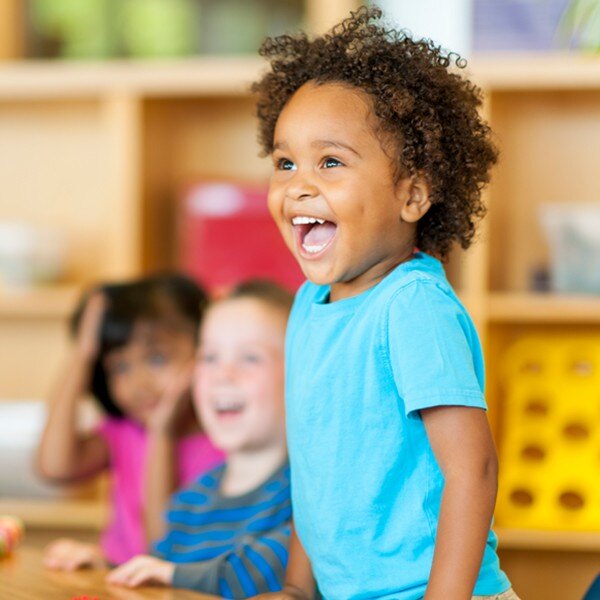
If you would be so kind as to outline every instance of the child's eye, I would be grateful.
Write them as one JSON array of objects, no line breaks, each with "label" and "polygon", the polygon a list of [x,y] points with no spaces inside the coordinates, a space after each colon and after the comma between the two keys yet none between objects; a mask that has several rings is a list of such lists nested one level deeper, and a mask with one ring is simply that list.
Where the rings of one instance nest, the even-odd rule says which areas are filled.
[{"label": "child's eye", "polygon": [[251,364],[255,364],[260,362],[261,361],[261,357],[259,355],[255,354],[245,354],[242,358],[244,363]]},{"label": "child's eye", "polygon": [[168,361],[168,359],[166,355],[162,353],[153,353],[148,357],[148,361],[151,365],[156,366],[161,366],[165,365]]},{"label": "child's eye", "polygon": [[216,354],[212,353],[201,353],[199,356],[199,360],[201,363],[210,364],[214,363],[218,360]]},{"label": "child's eye", "polygon": [[343,163],[337,159],[332,157],[328,157],[324,159],[323,163],[323,167],[327,169],[339,166],[343,166]]},{"label": "child's eye", "polygon": [[276,166],[279,171],[280,170],[287,170],[289,171],[296,170],[296,166],[293,162],[288,159],[283,158],[278,160],[277,159]]},{"label": "child's eye", "polygon": [[107,365],[107,370],[110,375],[121,375],[127,373],[130,369],[130,364],[126,361],[119,360],[111,362]]}]

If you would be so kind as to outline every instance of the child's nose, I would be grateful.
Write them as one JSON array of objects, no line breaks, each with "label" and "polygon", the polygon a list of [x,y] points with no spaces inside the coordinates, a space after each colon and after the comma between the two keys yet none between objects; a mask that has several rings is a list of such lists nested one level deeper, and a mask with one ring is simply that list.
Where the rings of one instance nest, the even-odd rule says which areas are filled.
[{"label": "child's nose", "polygon": [[158,387],[158,383],[155,374],[148,367],[144,367],[136,370],[135,373],[135,384],[139,389],[143,391],[147,391],[152,390]]},{"label": "child's nose", "polygon": [[217,379],[220,381],[224,381],[228,382],[234,380],[236,376],[236,372],[235,365],[230,362],[222,362],[217,370]]},{"label": "child's nose", "polygon": [[312,198],[318,195],[319,191],[318,188],[310,176],[304,173],[298,171],[289,183],[286,192],[288,197],[293,200],[300,201]]}]

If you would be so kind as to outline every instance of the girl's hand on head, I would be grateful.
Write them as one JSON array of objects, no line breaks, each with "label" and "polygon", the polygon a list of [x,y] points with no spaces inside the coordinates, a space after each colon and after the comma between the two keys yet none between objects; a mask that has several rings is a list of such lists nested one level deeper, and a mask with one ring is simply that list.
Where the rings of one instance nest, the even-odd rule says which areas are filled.
[{"label": "girl's hand on head", "polygon": [[99,347],[100,329],[103,317],[107,307],[108,301],[105,295],[99,291],[95,291],[90,296],[86,304],[80,321],[76,339],[76,347],[79,355],[89,360],[93,359],[98,355]]},{"label": "girl's hand on head", "polygon": [[105,566],[105,561],[101,550],[97,545],[93,544],[83,543],[76,540],[65,538],[61,538],[53,542],[46,547],[43,558],[43,563],[45,567],[52,570],[67,571],[72,571],[83,568],[101,568]]},{"label": "girl's hand on head", "polygon": [[164,561],[154,557],[145,555],[141,555],[135,557],[112,571],[106,576],[106,581],[111,584],[122,585],[128,587],[136,587],[145,584],[150,584],[171,585],[175,569],[175,564],[170,562]]},{"label": "girl's hand on head", "polygon": [[175,433],[181,418],[190,411],[191,401],[191,387],[193,374],[196,362],[192,359],[185,363],[179,371],[172,377],[163,393],[160,401],[149,417],[147,425],[150,431],[171,435]]}]

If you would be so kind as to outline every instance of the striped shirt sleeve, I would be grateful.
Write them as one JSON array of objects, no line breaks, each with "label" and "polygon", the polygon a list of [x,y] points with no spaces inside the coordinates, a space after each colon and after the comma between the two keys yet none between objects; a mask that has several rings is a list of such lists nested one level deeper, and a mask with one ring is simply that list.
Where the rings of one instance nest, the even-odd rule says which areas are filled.
[{"label": "striped shirt sleeve", "polygon": [[246,536],[230,551],[207,561],[177,564],[173,580],[174,587],[186,588],[217,595],[229,599],[245,598],[258,594],[277,591],[282,587],[287,563],[290,532],[290,525],[288,523],[258,536]]}]

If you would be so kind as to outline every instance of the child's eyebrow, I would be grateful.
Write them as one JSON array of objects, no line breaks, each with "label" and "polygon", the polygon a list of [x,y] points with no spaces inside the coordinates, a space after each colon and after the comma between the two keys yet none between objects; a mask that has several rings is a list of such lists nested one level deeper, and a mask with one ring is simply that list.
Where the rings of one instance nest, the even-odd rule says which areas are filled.
[{"label": "child's eyebrow", "polygon": [[[348,150],[353,153],[360,158],[362,158],[360,154],[356,150],[350,146],[342,142],[331,140],[316,140],[310,145],[321,149],[331,147]],[[288,151],[289,147],[286,142],[282,141],[283,142],[275,142],[273,145],[273,151],[279,150],[284,151]]]},{"label": "child's eyebrow", "polygon": [[360,157],[360,155],[355,149],[348,145],[344,143],[339,141],[329,140],[315,140],[311,145],[315,147],[322,148],[333,147],[347,150],[351,152]]}]

